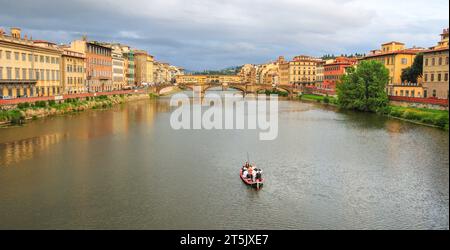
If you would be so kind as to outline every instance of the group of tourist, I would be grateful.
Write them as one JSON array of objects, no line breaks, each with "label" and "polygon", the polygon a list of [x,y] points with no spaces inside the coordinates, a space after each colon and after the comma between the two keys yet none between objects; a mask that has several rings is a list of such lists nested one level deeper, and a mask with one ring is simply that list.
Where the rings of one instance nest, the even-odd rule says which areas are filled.
[{"label": "group of tourist", "polygon": [[242,168],[242,177],[245,178],[250,179],[254,182],[263,180],[262,179],[262,169],[260,169],[253,165],[250,165],[247,161],[244,166]]}]

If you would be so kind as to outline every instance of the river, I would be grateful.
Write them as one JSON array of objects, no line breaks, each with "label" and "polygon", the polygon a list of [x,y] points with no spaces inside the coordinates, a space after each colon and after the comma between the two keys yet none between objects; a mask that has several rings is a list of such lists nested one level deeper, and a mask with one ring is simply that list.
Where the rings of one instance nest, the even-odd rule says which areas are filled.
[{"label": "river", "polygon": [[[74,115],[47,118],[31,122],[21,127],[0,128],[0,229],[449,229],[449,132],[370,114],[343,112],[314,103],[284,100],[279,103],[279,136],[274,141],[259,141],[257,130],[173,130],[169,123],[171,112],[168,97],[155,100],[138,101],[101,111],[89,111]],[[264,169],[266,184],[260,192],[250,189],[243,184],[238,175],[239,166],[247,159],[248,151],[252,162]]]}]

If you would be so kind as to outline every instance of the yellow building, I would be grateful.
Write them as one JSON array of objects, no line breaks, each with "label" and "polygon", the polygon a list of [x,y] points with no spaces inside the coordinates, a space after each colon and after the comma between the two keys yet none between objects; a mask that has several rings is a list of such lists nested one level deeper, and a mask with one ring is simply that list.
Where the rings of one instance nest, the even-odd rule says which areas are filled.
[{"label": "yellow building", "polygon": [[86,83],[86,64],[85,57],[83,53],[76,52],[64,47],[62,57],[62,82],[64,93],[72,94],[77,93],[83,93],[87,92]]},{"label": "yellow building", "polygon": [[139,50],[135,50],[134,53],[135,74],[135,84],[139,86],[139,85],[146,84],[147,82],[147,61],[148,53],[145,51]]},{"label": "yellow building", "polygon": [[8,96],[13,98],[27,96],[47,96],[62,94],[61,75],[61,59],[62,51],[55,44],[43,41],[34,41],[26,36],[22,37],[20,28],[11,28],[11,35],[6,35],[3,30],[0,30],[0,96]]},{"label": "yellow building", "polygon": [[441,40],[438,45],[425,52],[424,51],[423,79],[424,97],[431,97],[441,99],[449,99],[449,30],[448,28],[443,31],[441,35]]},{"label": "yellow building", "polygon": [[317,64],[322,60],[312,57],[302,55],[304,56],[298,56],[294,57],[292,61],[289,62],[289,72],[290,84],[306,86],[310,85],[314,85],[316,78],[316,70]]},{"label": "yellow building", "polygon": [[154,83],[154,68],[153,70],[154,62],[154,57],[151,55],[147,55],[146,66],[146,82],[149,83]]},{"label": "yellow building", "polygon": [[285,58],[280,56],[278,62],[279,85],[289,85],[290,81],[290,69],[289,71],[290,64],[289,62],[285,60]]},{"label": "yellow building", "polygon": [[387,91],[389,95],[400,95],[412,97],[421,97],[423,94],[423,90],[420,84],[416,83],[402,83],[401,79],[402,71],[412,65],[417,54],[424,51],[422,48],[416,48],[406,49],[405,44],[398,42],[390,42],[381,45],[381,50],[374,50],[362,59],[360,59],[361,61],[374,60],[378,61],[384,64],[389,71],[389,81],[387,84]]}]

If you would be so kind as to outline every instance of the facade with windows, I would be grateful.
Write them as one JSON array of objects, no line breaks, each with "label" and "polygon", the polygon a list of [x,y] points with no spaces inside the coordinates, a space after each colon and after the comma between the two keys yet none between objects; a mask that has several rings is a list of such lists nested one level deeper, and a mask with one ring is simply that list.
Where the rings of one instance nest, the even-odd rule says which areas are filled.
[{"label": "facade with windows", "polygon": [[67,48],[63,48],[62,61],[62,81],[63,85],[64,93],[70,94],[85,93],[87,92],[86,77],[86,59],[83,53],[76,52],[71,50]]},{"label": "facade with windows", "polygon": [[97,42],[91,41],[93,42],[88,41],[85,37],[81,40],[78,40],[71,42],[71,50],[79,52],[84,54],[86,58],[86,79],[87,87],[89,92],[98,92],[111,91],[113,90],[112,71],[112,49],[109,47]]},{"label": "facade with windows", "polygon": [[441,40],[438,45],[425,52],[424,53],[423,77],[424,97],[429,98],[448,99],[449,97],[449,30],[445,29],[441,35]]},{"label": "facade with windows", "polygon": [[20,28],[11,28],[11,35],[7,35],[0,29],[0,96],[7,96],[11,98],[25,97],[46,96],[58,95],[62,93],[61,76],[61,58],[62,52],[55,44],[43,41],[34,41],[25,36],[22,38]]},{"label": "facade with windows", "polygon": [[321,61],[320,59],[308,56],[295,56],[289,64],[289,73],[290,81],[289,81],[291,85],[312,86],[316,83],[316,76],[317,64]]},{"label": "facade with windows", "polygon": [[[398,95],[400,92],[397,86],[402,86],[403,89],[408,89],[408,93],[414,93],[423,92],[422,88],[420,84],[414,84],[409,86],[402,83],[401,77],[403,70],[411,66],[412,65],[417,54],[425,50],[421,48],[414,48],[406,49],[405,44],[398,42],[390,42],[382,45],[380,50],[374,50],[366,56],[361,59],[361,61],[368,60],[376,60],[382,63],[389,71],[389,80],[387,84],[387,91],[388,95]],[[407,93],[404,90],[403,93]]]},{"label": "facade with windows", "polygon": [[113,44],[112,46],[111,44],[112,52],[112,72],[113,90],[121,90],[127,83],[125,69],[125,60],[123,52],[119,44]]},{"label": "facade with windows", "polygon": [[335,91],[334,90],[336,89],[336,85],[341,79],[344,74],[346,74],[346,69],[353,66],[357,64],[357,59],[352,58],[340,57],[339,57],[334,60],[324,65],[323,66],[323,80],[322,89],[331,90]]}]

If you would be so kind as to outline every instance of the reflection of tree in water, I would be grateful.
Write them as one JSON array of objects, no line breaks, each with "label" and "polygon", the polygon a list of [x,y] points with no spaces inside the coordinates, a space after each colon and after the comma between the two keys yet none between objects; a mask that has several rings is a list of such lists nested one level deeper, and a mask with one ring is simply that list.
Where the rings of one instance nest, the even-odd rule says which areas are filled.
[{"label": "reflection of tree in water", "polygon": [[21,162],[22,161],[31,159],[37,154],[44,151],[49,150],[52,146],[57,144],[68,137],[67,135],[63,134],[49,134],[51,135],[46,135],[24,139],[22,140],[12,142],[0,143],[0,167],[4,167]]}]

